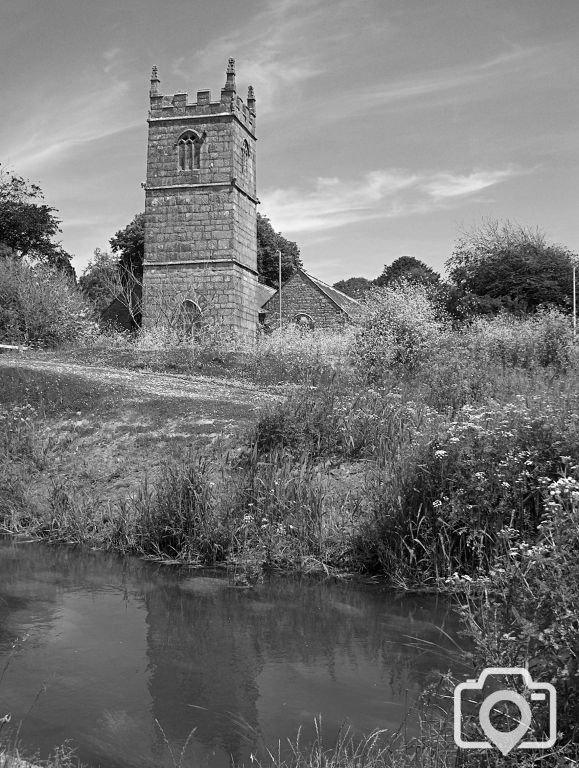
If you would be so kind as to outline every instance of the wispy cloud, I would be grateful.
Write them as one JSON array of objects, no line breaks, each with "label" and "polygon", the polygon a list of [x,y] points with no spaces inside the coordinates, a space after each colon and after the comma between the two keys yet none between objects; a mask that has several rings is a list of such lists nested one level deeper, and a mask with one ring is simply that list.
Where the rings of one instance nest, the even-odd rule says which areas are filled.
[{"label": "wispy cloud", "polygon": [[84,145],[107,138],[142,124],[142,120],[137,121],[126,109],[125,102],[130,83],[117,74],[119,63],[119,49],[111,49],[103,53],[103,78],[95,75],[90,83],[85,81],[78,88],[78,95],[68,96],[64,105],[52,96],[48,97],[42,92],[36,96],[36,111],[29,118],[17,124],[17,131],[6,128],[2,140],[6,160],[17,172],[26,174],[33,171],[38,176],[48,165],[53,165],[79,151]]},{"label": "wispy cloud", "polygon": [[320,232],[372,219],[391,218],[436,209],[507,180],[521,172],[511,167],[497,170],[478,170],[465,174],[446,172],[429,174],[379,170],[370,172],[358,181],[347,181],[336,178],[318,178],[312,190],[306,191],[295,188],[266,191],[261,195],[264,209],[283,233],[304,232]]},{"label": "wispy cloud", "polygon": [[191,68],[200,73],[219,71],[233,52],[243,64],[241,70],[244,81],[255,86],[260,118],[269,113],[282,101],[290,99],[303,83],[327,71],[328,63],[324,58],[328,44],[336,46],[350,34],[348,24],[340,25],[338,21],[341,10],[349,5],[345,0],[337,0],[329,5],[323,0],[267,0],[264,9],[252,19],[248,25],[228,34],[210,41],[204,49],[196,52],[192,66],[190,61],[182,57],[174,62],[174,72],[184,77],[189,77]]},{"label": "wispy cloud", "polygon": [[[511,44],[501,53],[485,58],[458,61],[454,66],[427,69],[405,77],[394,74],[391,79],[381,81],[366,77],[352,85],[352,73],[366,54],[360,49],[355,61],[343,53],[353,50],[353,36],[366,41],[371,49],[367,54],[372,61],[377,51],[387,45],[393,33],[386,14],[376,19],[376,14],[364,13],[364,4],[353,6],[348,0],[335,0],[330,4],[322,0],[266,0],[263,8],[246,26],[211,40],[191,58],[181,57],[174,62],[173,72],[188,80],[192,69],[199,76],[211,75],[223,69],[229,56],[235,55],[242,64],[239,68],[244,81],[255,86],[260,119],[276,110],[280,118],[284,102],[294,111],[298,96],[300,113],[318,124],[333,121],[357,110],[377,109],[399,102],[416,103],[418,99],[451,94],[459,90],[470,98],[481,92],[473,87],[484,82],[493,83],[497,77],[522,66],[541,50],[535,46]],[[319,81],[314,94],[304,86],[314,79]],[[340,98],[336,99],[336,83],[329,80],[333,74],[340,83]]]},{"label": "wispy cloud", "polygon": [[476,171],[463,175],[454,175],[450,173],[443,173],[422,185],[423,190],[435,201],[470,195],[502,182],[512,177],[515,173],[511,167],[503,170],[487,171]]},{"label": "wispy cloud", "polygon": [[514,46],[507,51],[499,55],[478,62],[452,67],[447,67],[381,83],[374,83],[369,86],[356,88],[344,93],[338,104],[334,98],[328,99],[322,104],[319,98],[309,104],[302,104],[302,114],[306,114],[318,124],[335,121],[343,116],[345,103],[350,114],[371,109],[374,114],[382,108],[398,103],[429,105],[429,98],[446,99],[460,93],[461,100],[480,98],[486,91],[481,87],[483,83],[494,84],[498,77],[504,77],[507,71],[520,66],[537,54],[539,49],[535,47]]}]

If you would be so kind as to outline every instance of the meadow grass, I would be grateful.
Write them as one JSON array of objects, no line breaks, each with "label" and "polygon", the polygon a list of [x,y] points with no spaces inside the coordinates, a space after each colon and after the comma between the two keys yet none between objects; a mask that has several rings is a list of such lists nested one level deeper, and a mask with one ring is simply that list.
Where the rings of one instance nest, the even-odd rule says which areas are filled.
[{"label": "meadow grass", "polygon": [[354,330],[350,327],[308,333],[290,326],[281,333],[275,330],[272,334],[259,333],[255,344],[240,344],[231,333],[216,325],[202,330],[191,338],[184,338],[170,329],[154,329],[131,333],[112,329],[102,330],[84,339],[82,345],[71,343],[46,354],[64,360],[138,370],[187,374],[200,374],[247,380],[265,385],[278,383],[306,385],[339,377],[348,380],[352,378],[350,351]]}]

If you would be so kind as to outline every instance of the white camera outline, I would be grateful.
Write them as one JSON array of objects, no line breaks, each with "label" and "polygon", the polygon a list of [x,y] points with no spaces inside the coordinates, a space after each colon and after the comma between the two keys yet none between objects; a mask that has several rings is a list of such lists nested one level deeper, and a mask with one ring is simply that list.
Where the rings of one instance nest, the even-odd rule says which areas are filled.
[{"label": "white camera outline", "polygon": [[462,691],[467,690],[482,690],[487,677],[494,675],[504,676],[509,675],[516,675],[522,678],[526,688],[530,691],[542,690],[549,693],[549,739],[541,742],[521,742],[514,749],[547,749],[553,747],[557,740],[556,719],[557,715],[556,706],[557,699],[555,687],[549,683],[535,683],[530,673],[526,668],[516,667],[490,667],[484,669],[477,680],[470,679],[456,686],[454,692],[454,739],[457,746],[464,749],[487,749],[495,746],[488,741],[472,742],[464,741],[461,737],[461,729],[462,719],[461,715]]}]

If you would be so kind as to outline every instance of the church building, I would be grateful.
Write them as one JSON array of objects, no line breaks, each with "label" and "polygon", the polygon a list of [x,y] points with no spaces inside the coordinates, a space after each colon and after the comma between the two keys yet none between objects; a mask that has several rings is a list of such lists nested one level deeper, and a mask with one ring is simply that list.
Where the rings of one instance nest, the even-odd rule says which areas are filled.
[{"label": "church building", "polygon": [[321,329],[338,329],[353,319],[362,307],[358,301],[312,276],[302,268],[298,268],[288,280],[284,282],[281,288],[263,302],[260,311],[260,321],[266,330],[273,330],[280,327],[280,315],[282,328],[291,324],[308,330]]}]

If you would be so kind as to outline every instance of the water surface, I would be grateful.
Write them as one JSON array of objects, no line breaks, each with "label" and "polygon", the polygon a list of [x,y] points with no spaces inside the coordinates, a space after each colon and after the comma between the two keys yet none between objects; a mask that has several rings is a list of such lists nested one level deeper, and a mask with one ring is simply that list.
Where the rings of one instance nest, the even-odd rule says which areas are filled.
[{"label": "water surface", "polygon": [[231,759],[247,760],[251,752],[294,736],[301,724],[306,741],[312,734],[314,717],[321,713],[324,732],[330,741],[345,720],[358,732],[399,727],[410,704],[435,669],[449,669],[449,659],[435,647],[451,648],[445,634],[457,638],[458,622],[447,601],[430,596],[406,596],[374,584],[294,577],[275,577],[249,590],[231,586],[225,574],[183,570],[105,554],[0,539],[0,715],[10,711],[15,721],[22,721],[19,737],[24,747],[46,756],[58,745],[70,738],[80,758],[93,766],[120,768],[174,765],[166,743],[173,749],[175,763],[191,731],[183,765],[223,768]]}]

